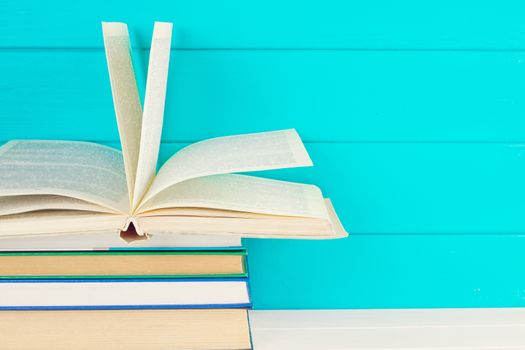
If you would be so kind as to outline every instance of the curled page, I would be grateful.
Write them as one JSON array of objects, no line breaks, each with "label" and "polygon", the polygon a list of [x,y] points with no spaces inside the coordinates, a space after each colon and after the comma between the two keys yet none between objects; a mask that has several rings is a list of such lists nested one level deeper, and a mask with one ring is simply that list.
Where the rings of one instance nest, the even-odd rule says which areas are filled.
[{"label": "curled page", "polygon": [[202,141],[185,147],[170,158],[162,167],[142,201],[144,203],[168,187],[189,179],[210,175],[265,170],[306,166],[311,166],[312,162],[297,132],[293,129],[277,131],[222,137]]},{"label": "curled page", "polygon": [[142,110],[134,71],[131,58],[129,36],[126,23],[102,22],[104,43],[113,99],[122,148],[129,196],[129,202],[132,203],[132,199],[138,162],[141,131]]},{"label": "curled page", "polygon": [[132,209],[138,205],[146,190],[155,176],[162,129],[166,90],[170,54],[172,23],[155,22],[149,62],[144,107],[140,140],[140,145],[134,191],[132,197]]},{"label": "curled page", "polygon": [[45,195],[54,195],[70,197],[97,204],[121,213],[129,213],[129,205],[123,161],[121,152],[112,148],[92,143],[72,141],[27,141],[11,141],[0,148],[0,196]]},{"label": "curled page", "polygon": [[143,211],[177,207],[198,208],[208,208],[275,215],[317,218],[326,219],[328,216],[323,196],[320,190],[316,186],[236,174],[222,174],[191,179],[172,186],[161,192],[153,198],[143,207]]}]

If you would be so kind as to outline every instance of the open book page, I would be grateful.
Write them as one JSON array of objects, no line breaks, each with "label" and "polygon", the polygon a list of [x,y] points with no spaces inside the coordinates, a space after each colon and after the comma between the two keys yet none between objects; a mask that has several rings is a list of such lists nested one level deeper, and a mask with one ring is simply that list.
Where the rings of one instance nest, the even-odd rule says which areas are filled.
[{"label": "open book page", "polygon": [[133,198],[132,209],[138,205],[146,190],[155,177],[161,136],[165,101],[171,41],[172,23],[166,23],[156,22],[154,28],[149,61],[144,107],[140,140],[140,146]]},{"label": "open book page", "polygon": [[153,183],[143,199],[143,204],[168,187],[189,179],[211,175],[295,167],[312,165],[311,160],[299,136],[294,129],[223,137],[206,140],[187,146],[175,154],[163,165]]},{"label": "open book page", "polygon": [[22,195],[18,196],[14,196],[8,196],[0,197],[0,216],[4,215],[8,215],[34,211],[55,209],[56,210],[76,210],[110,213],[117,213],[110,209],[91,203],[74,198],[54,195]]},{"label": "open book page", "polygon": [[141,127],[142,111],[139,94],[131,58],[129,36],[126,24],[122,23],[102,22],[103,27],[104,43],[114,105],[120,137],[125,167],[130,204],[131,204],[135,181],[138,161],[141,132]]},{"label": "open book page", "polygon": [[176,184],[161,192],[145,205],[141,210],[151,210],[174,207],[194,207],[232,210],[265,214],[322,218],[328,217],[322,193],[316,186],[234,174],[224,174],[195,178]]},{"label": "open book page", "polygon": [[71,197],[98,204],[116,211],[125,213],[129,212],[129,203],[123,161],[121,152],[112,148],[87,142],[65,141],[11,141],[0,148],[0,196],[27,195],[54,195]]}]

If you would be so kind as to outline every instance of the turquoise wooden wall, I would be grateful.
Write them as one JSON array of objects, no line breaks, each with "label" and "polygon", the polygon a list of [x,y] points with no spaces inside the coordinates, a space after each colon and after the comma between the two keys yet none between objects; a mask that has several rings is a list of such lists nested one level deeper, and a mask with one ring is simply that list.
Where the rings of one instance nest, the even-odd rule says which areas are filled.
[{"label": "turquoise wooden wall", "polygon": [[162,1],[0,1],[0,142],[14,138],[79,139],[114,144],[118,138],[101,38],[100,21],[123,21],[130,24],[139,79],[145,79],[149,42],[154,20],[174,21],[175,29],[161,159],[186,143],[213,136],[295,127],[305,141],[317,167],[267,172],[270,177],[316,183],[331,197],[351,238],[330,242],[247,240],[255,308],[495,307],[525,306],[525,78],[525,3],[521,1],[349,1],[321,0],[301,1],[182,0]]}]

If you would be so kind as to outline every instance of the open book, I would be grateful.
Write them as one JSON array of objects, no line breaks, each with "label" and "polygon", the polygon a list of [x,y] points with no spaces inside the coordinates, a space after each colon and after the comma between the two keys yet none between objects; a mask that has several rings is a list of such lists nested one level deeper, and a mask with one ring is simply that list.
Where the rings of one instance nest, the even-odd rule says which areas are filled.
[{"label": "open book", "polygon": [[148,68],[147,81],[143,109],[141,104],[131,58],[129,37],[126,24],[120,23],[103,23],[104,43],[121,143],[122,151],[94,143],[70,141],[43,141],[31,140],[11,141],[0,147],[0,237],[28,235],[133,231],[144,238],[149,235],[170,233],[238,235],[244,237],[301,238],[334,238],[347,236],[330,203],[316,186],[267,179],[233,173],[313,165],[295,129],[215,138],[189,145],[176,153],[156,172],[163,119],[171,41],[171,23],[155,23]]}]

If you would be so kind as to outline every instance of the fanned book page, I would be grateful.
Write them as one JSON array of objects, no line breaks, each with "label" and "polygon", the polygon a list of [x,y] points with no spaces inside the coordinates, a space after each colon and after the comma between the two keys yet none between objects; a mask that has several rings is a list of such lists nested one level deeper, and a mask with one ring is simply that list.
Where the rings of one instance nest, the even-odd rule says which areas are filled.
[{"label": "fanned book page", "polygon": [[284,168],[311,166],[312,162],[300,138],[295,130],[277,131],[222,137],[202,141],[188,146],[178,152],[163,165],[144,199],[145,203],[164,189],[188,179],[196,178],[210,175]]},{"label": "fanned book page", "polygon": [[133,190],[135,185],[139,154],[141,132],[142,114],[142,110],[132,61],[130,53],[131,49],[127,25],[123,23],[111,23],[103,22],[102,25],[105,51],[106,55],[114,106],[121,143],[123,151],[130,205],[132,201]]},{"label": "fanned book page", "polygon": [[155,25],[149,63],[141,134],[140,139],[141,140],[137,167],[135,187],[133,191],[133,195],[132,208],[135,209],[139,204],[145,192],[155,177],[162,129],[164,109],[170,52],[172,23],[162,23]]},{"label": "fanned book page", "polygon": [[201,141],[186,147],[175,154],[156,172],[166,95],[171,42],[172,24],[156,22],[154,27],[143,112],[133,68],[128,31],[126,24],[104,22],[103,27],[104,43],[116,117],[123,151],[92,143],[69,141],[11,141],[0,148],[0,236],[12,242],[14,237],[66,235],[90,235],[101,237],[108,233],[135,229],[143,242],[145,238],[188,235],[199,237],[230,236],[227,245],[241,237],[330,239],[347,236],[330,201],[324,198],[320,189],[313,185],[266,179],[236,173],[295,167],[311,166],[312,162],[297,132],[293,129],[220,137]]}]

